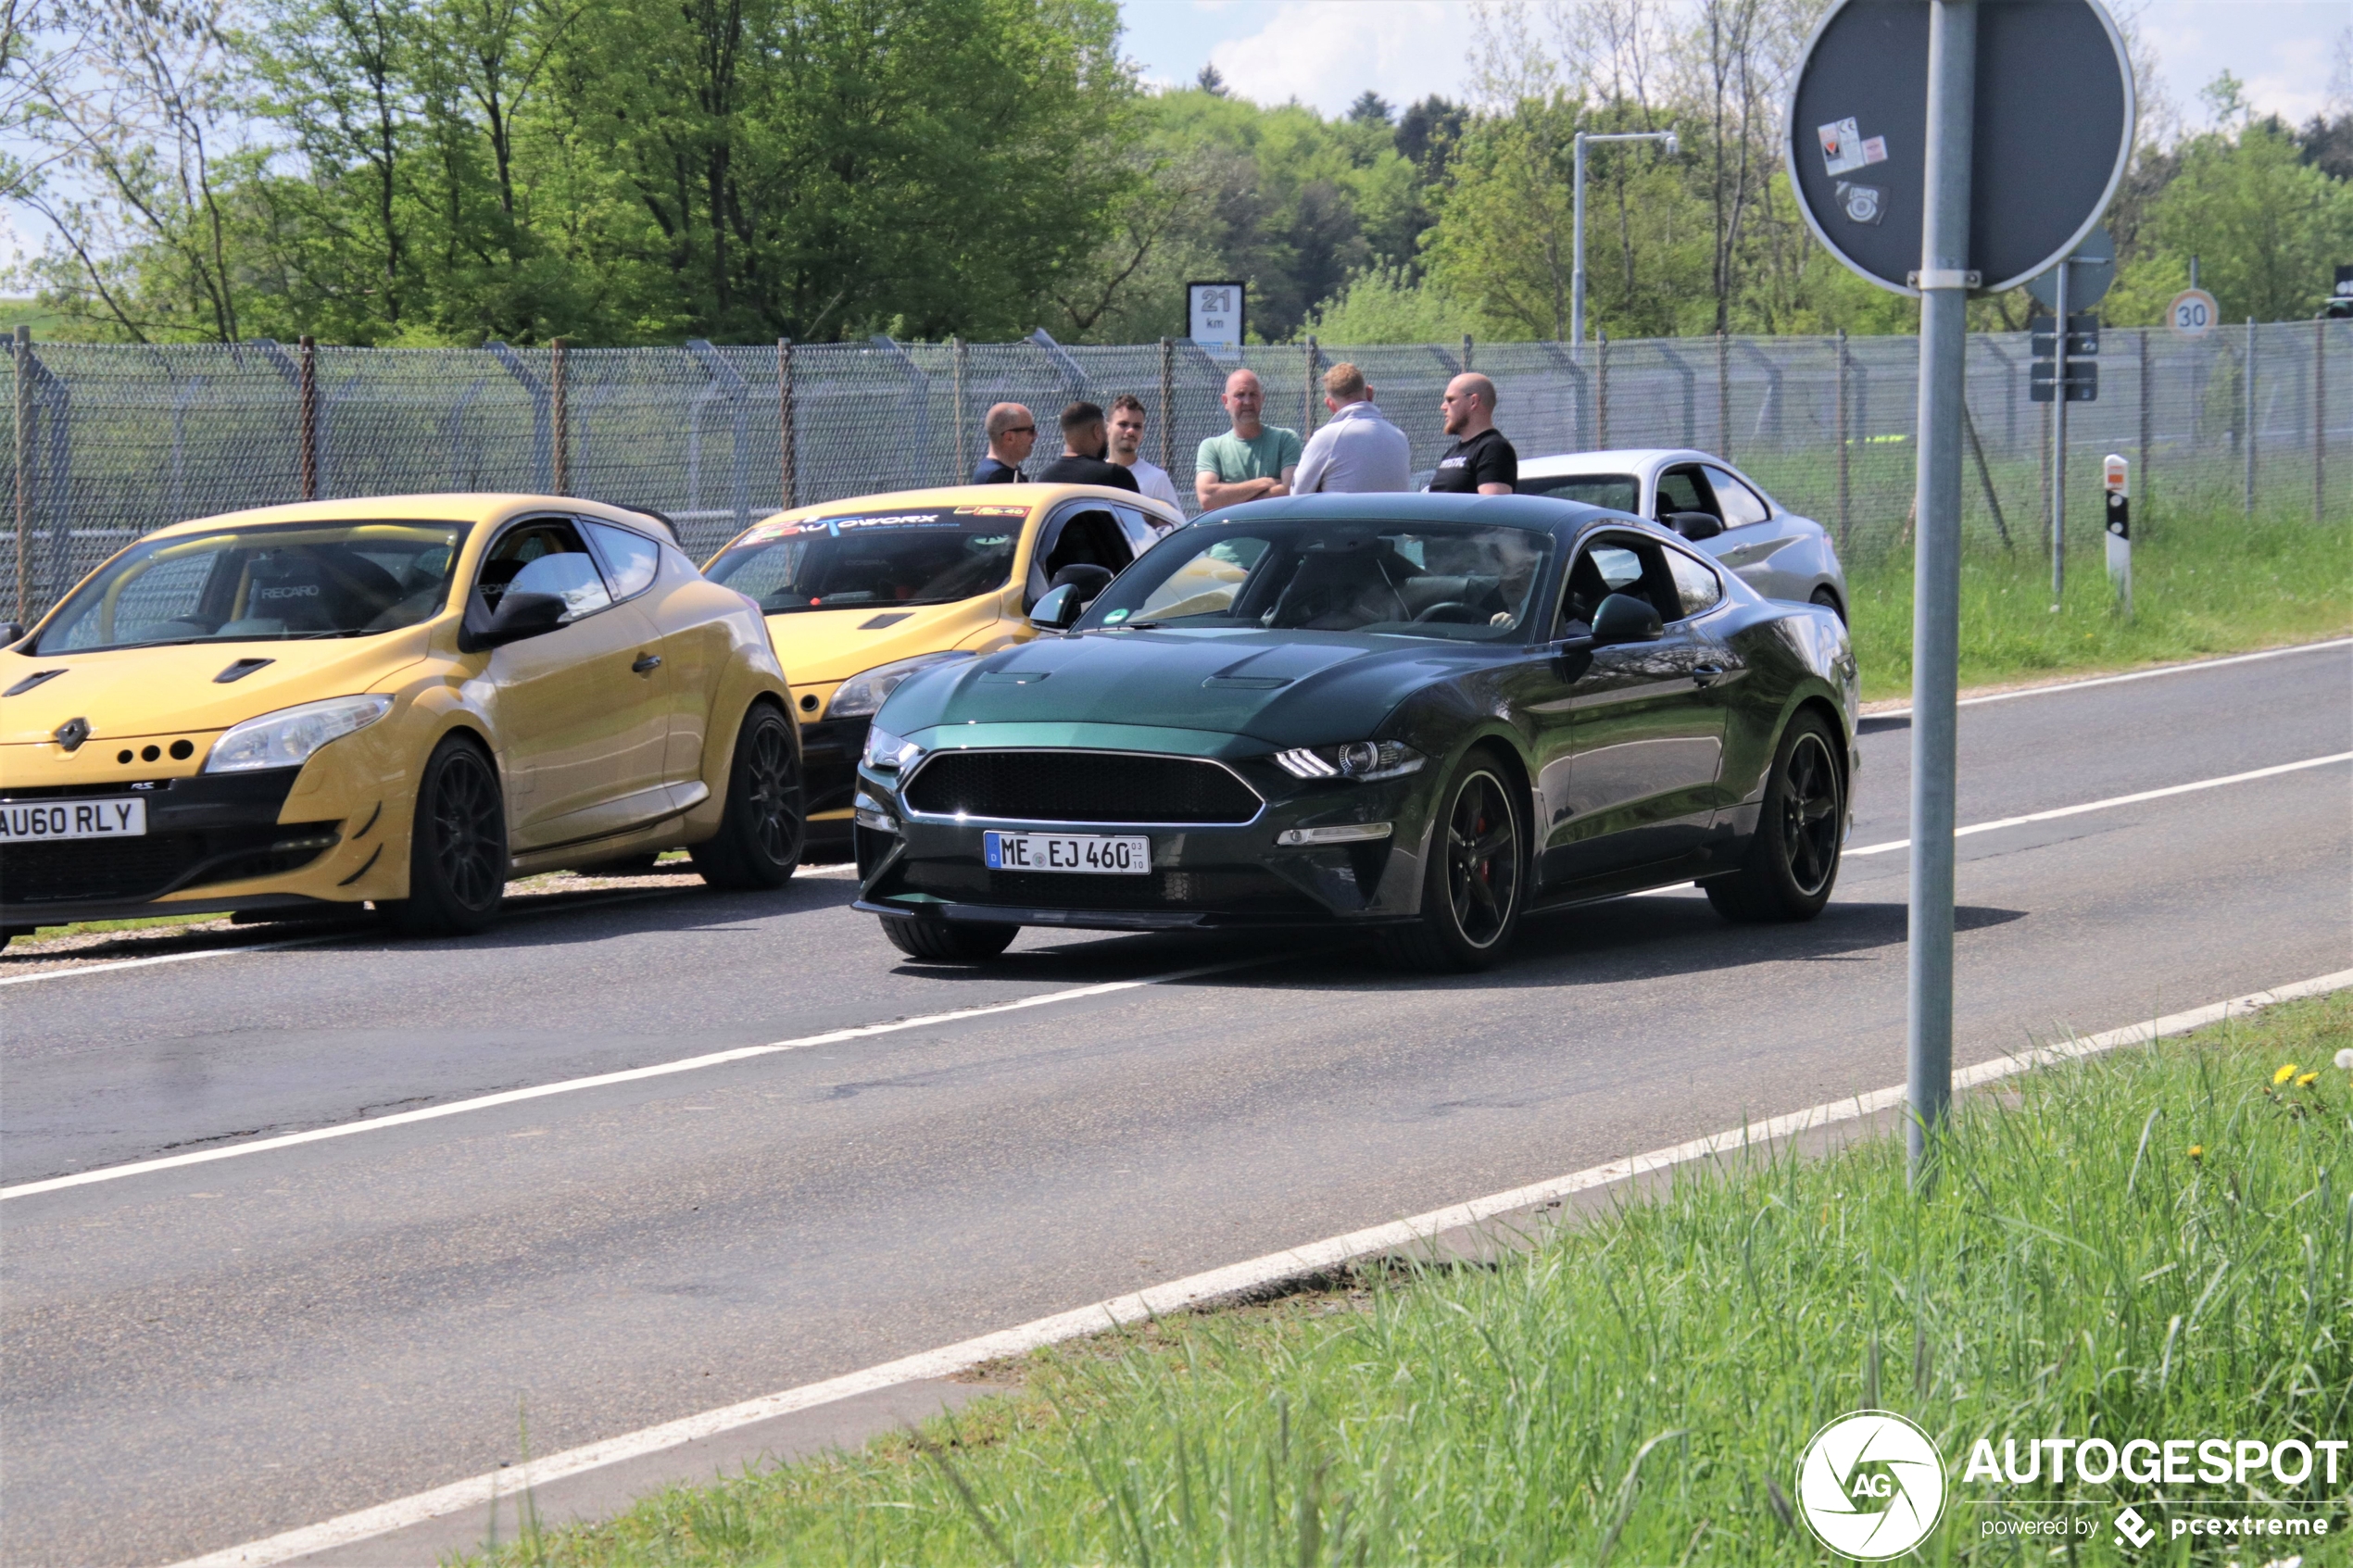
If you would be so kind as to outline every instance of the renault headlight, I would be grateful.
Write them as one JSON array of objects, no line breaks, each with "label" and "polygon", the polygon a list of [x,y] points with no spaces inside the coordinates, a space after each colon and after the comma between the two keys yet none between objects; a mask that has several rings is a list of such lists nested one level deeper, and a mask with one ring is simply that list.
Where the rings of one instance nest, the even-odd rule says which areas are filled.
[{"label": "renault headlight", "polygon": [[1361,741],[1332,746],[1297,748],[1276,754],[1275,762],[1296,779],[1316,779],[1343,777],[1360,782],[1373,782],[1406,775],[1422,768],[1428,759],[1414,748],[1395,741]]},{"label": "renault headlight", "polygon": [[897,770],[908,765],[924,754],[921,746],[877,726],[869,726],[863,755],[864,765],[881,770]]},{"label": "renault headlight", "polygon": [[849,678],[837,687],[827,708],[827,717],[837,719],[869,716],[876,712],[894,689],[911,674],[937,663],[976,657],[972,651],[953,650],[925,654],[876,666]]},{"label": "renault headlight", "polygon": [[390,710],[394,699],[384,695],[360,695],[313,702],[266,714],[233,726],[214,746],[202,771],[208,774],[299,766],[326,743],[374,723]]}]

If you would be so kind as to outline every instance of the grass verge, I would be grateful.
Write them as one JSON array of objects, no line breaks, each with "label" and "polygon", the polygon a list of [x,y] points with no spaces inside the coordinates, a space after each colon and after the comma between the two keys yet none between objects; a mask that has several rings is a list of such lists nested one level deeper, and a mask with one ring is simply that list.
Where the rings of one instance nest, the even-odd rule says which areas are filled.
[{"label": "grass verge", "polygon": [[[1870,1139],[1817,1160],[1782,1152],[1695,1172],[1487,1268],[1369,1277],[1260,1307],[1199,1314],[1039,1352],[1014,1367],[1023,1387],[857,1453],[660,1494],[606,1524],[515,1542],[496,1562],[606,1568],[760,1563],[1803,1563],[1826,1559],[1787,1515],[1798,1454],[1822,1423],[1861,1406],[1898,1410],[1935,1436],[1957,1479],[1977,1436],[2353,1437],[2353,1074],[2328,1064],[2353,1041],[2353,995],[2338,992],[2159,1044],[2045,1071],[1959,1106],[1937,1197],[1922,1204],[1907,1196],[1900,1140]],[[2107,1521],[2128,1499],[2163,1525],[2146,1486],[1960,1486],[1919,1559],[1945,1564],[2045,1562],[2046,1542],[1983,1537],[1983,1522],[2062,1495],[2103,1504],[2096,1533],[2062,1549],[2069,1562],[2234,1562],[2289,1557],[2192,1536],[2130,1555],[2113,1549]],[[2295,1496],[2332,1499],[2332,1536],[2305,1562],[2344,1562],[2353,1492],[2353,1462]],[[2260,1504],[2261,1484],[2193,1490]]]},{"label": "grass verge", "polygon": [[[2211,521],[2171,521],[2133,543],[2134,614],[2129,621],[2117,614],[2100,550],[2078,551],[2070,560],[2067,594],[2060,612],[2050,610],[2048,557],[2029,541],[2013,552],[1973,547],[1963,561],[1959,676],[1963,689],[2072,672],[2101,672],[2327,638],[2353,632],[2353,524],[2230,517]],[[1908,696],[1911,680],[1913,559],[1907,550],[1850,564],[1851,618],[1866,700]]]}]

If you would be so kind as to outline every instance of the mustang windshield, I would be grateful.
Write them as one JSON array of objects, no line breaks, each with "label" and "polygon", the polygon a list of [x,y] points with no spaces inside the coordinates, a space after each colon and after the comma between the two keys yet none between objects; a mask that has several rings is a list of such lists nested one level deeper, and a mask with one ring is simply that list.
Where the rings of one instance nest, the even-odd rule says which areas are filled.
[{"label": "mustang windshield", "polygon": [[724,550],[705,568],[706,575],[754,598],[765,613],[950,603],[1002,588],[1009,581],[1017,542],[1030,508],[984,505],[814,519],[761,524]]},{"label": "mustang windshield", "polygon": [[386,632],[418,623],[440,612],[447,602],[453,568],[469,524],[384,521],[258,525],[144,541],[126,551],[78,587],[44,628],[36,648],[41,657],[152,645],[348,637]]},{"label": "mustang windshield", "polygon": [[1548,496],[1631,514],[1637,511],[1639,486],[1634,476],[1624,474],[1580,474],[1546,477],[1523,477],[1515,487],[1518,494]]},{"label": "mustang windshield", "polygon": [[1082,628],[1244,627],[1377,633],[1477,642],[1518,642],[1553,546],[1550,533],[1515,527],[1320,521],[1239,522],[1189,529],[1155,547],[1103,591],[1079,623]]}]

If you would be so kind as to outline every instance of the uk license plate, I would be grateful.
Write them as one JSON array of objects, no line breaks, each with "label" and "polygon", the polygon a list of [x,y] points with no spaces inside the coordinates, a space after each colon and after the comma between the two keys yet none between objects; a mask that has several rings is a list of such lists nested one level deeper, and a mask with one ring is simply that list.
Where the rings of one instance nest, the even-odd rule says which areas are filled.
[{"label": "uk license plate", "polygon": [[44,841],[132,837],[146,835],[146,802],[139,797],[95,799],[51,799],[25,802],[0,802],[0,845]]},{"label": "uk license plate", "polygon": [[1148,874],[1151,869],[1151,841],[1146,835],[1123,836],[991,832],[984,833],[984,853],[988,869],[1013,872],[1055,872],[1101,874]]}]

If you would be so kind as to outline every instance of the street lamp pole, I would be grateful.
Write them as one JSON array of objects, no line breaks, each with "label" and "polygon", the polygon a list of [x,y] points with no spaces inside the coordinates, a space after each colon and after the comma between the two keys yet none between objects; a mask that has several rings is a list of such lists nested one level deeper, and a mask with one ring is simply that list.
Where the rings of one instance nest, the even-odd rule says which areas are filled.
[{"label": "street lamp pole", "polygon": [[1662,142],[1668,156],[1674,156],[1680,148],[1676,132],[1591,133],[1579,130],[1574,136],[1573,211],[1573,247],[1570,333],[1571,344],[1581,346],[1585,341],[1586,266],[1585,261],[1585,206],[1587,177],[1587,148],[1589,144],[1652,141]]}]

